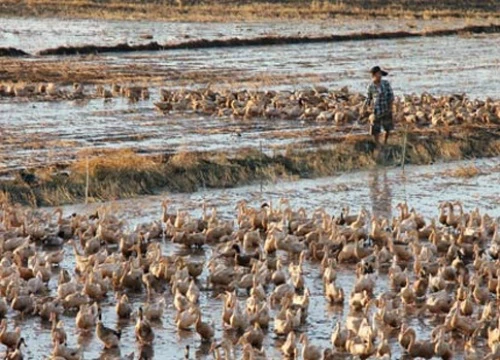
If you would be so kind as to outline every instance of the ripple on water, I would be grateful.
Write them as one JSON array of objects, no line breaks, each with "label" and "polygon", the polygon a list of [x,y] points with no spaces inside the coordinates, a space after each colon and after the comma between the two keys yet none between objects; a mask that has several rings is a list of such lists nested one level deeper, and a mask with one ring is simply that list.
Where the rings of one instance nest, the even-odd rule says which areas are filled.
[{"label": "ripple on water", "polygon": [[[170,198],[174,207],[189,211],[195,216],[201,216],[201,203],[205,200],[209,206],[216,205],[221,216],[231,219],[234,214],[234,205],[238,200],[253,198],[252,204],[258,205],[261,201],[273,200],[276,205],[280,197],[288,197],[294,209],[302,206],[309,211],[322,206],[332,214],[348,203],[354,212],[363,205],[371,212],[386,216],[394,211],[396,203],[405,199],[420,212],[428,216],[437,216],[436,204],[440,201],[461,199],[467,210],[477,206],[482,210],[498,192],[497,185],[491,184],[491,179],[496,177],[500,169],[500,158],[473,161],[486,175],[451,183],[445,171],[471,163],[465,162],[451,164],[415,167],[408,166],[404,177],[400,169],[383,169],[343,174],[338,177],[271,184],[265,184],[262,194],[256,186],[222,190],[212,190],[191,194],[166,194],[105,204],[77,205],[63,207],[65,214],[95,210],[96,206],[110,206],[114,212],[128,221],[128,227],[133,228],[136,224],[157,219],[161,213],[160,202],[166,195]],[[323,347],[329,346],[332,327],[338,321],[344,322],[348,313],[348,307],[332,307],[325,301],[318,265],[305,262],[306,285],[311,293],[310,312],[307,323],[299,329],[308,333],[313,342]],[[137,350],[134,337],[134,321],[118,321],[114,308],[114,300],[111,296],[103,302],[103,317],[106,325],[119,327],[123,334],[120,350],[104,351],[92,332],[86,335],[78,333],[74,328],[74,316],[62,316],[71,346],[81,345],[85,351],[85,357],[91,359],[113,359],[119,353],[122,357]],[[156,358],[178,360],[186,345],[190,345],[196,359],[208,359],[209,346],[200,344],[197,334],[193,332],[177,331],[174,323],[175,309],[169,305],[161,322],[153,322],[156,338],[153,350]],[[37,359],[39,354],[48,354],[51,350],[50,325],[33,318],[22,319],[10,313],[8,323],[20,325],[29,345],[26,351],[29,358]],[[217,339],[224,337],[234,338],[234,334],[223,330],[221,326],[221,314],[222,304],[210,291],[202,291],[200,305],[206,320],[215,322]],[[409,311],[408,322],[417,330],[419,338],[428,338],[431,330],[443,320],[418,317],[415,312]],[[346,265],[339,269],[337,282],[348,295],[354,286],[354,266]],[[284,341],[271,331],[266,338],[264,345],[270,358],[280,358],[278,348]],[[388,290],[388,274],[380,273],[374,290],[376,295]],[[167,242],[163,247],[164,254],[186,254],[185,250]],[[205,260],[211,256],[210,248],[190,253],[194,260]],[[74,269],[74,260],[69,249],[61,266],[68,269]],[[313,192],[313,188],[332,189],[341,184],[348,184],[350,190]],[[144,300],[142,294],[131,294],[130,299],[136,309]],[[390,338],[394,356],[401,356],[400,348],[395,339]],[[57,289],[56,270],[49,286],[53,293]],[[491,216],[500,216],[500,207],[496,206],[489,211]],[[165,295],[168,305],[173,302],[173,296],[167,291]],[[432,187],[444,183],[447,187],[431,192]],[[201,276],[200,283],[205,285],[206,271]],[[247,298],[243,293],[238,297],[243,301]],[[384,196],[375,196],[380,190]],[[468,187],[470,183],[476,184],[474,188]],[[289,260],[281,253],[285,263]],[[52,211],[49,207],[43,211]]]}]

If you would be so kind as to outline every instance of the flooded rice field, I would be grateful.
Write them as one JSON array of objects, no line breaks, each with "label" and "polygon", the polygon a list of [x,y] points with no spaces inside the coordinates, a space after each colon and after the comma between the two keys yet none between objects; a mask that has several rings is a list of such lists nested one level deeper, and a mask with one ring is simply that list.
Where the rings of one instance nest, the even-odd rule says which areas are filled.
[{"label": "flooded rice field", "polygon": [[[269,360],[281,358],[280,348],[286,339],[275,331],[304,333],[314,346],[334,352],[322,359],[358,358],[352,354],[390,359],[423,357],[414,344],[401,345],[397,335],[412,329],[430,357],[496,359],[500,354],[498,319],[498,259],[500,208],[500,157],[447,164],[400,168],[376,168],[369,171],[344,173],[332,178],[269,182],[231,189],[204,190],[182,195],[169,193],[116,202],[65,206],[59,219],[52,208],[30,209],[6,205],[1,210],[0,310],[4,309],[9,331],[18,326],[29,347],[21,349],[29,360],[49,357],[56,341],[59,356],[68,359],[180,359],[189,345],[189,359],[211,359],[220,348],[235,348],[236,358],[258,359],[257,350],[236,341],[246,330],[247,316],[259,314],[252,319],[270,327],[262,333],[255,329]],[[202,49],[64,57],[0,58],[0,81],[53,82],[65,90],[76,81],[94,94],[96,85],[117,83],[149,87],[151,98],[130,102],[123,97],[95,98],[0,97],[0,172],[70,163],[84,151],[122,149],[151,154],[202,151],[228,152],[257,147],[267,153],[297,146],[322,134],[367,134],[367,127],[354,120],[347,126],[292,119],[233,118],[172,110],[164,114],[155,110],[161,88],[279,90],[310,89],[314,84],[363,93],[368,81],[367,70],[376,63],[387,67],[396,96],[429,93],[436,96],[466,93],[472,99],[498,98],[497,74],[500,69],[500,34],[491,34],[349,42]],[[175,23],[8,18],[0,22],[0,43],[34,53],[44,48],[66,45],[103,44],[157,42],[271,35],[315,35],[462,27],[461,20],[436,21],[397,20],[301,23]],[[150,326],[155,335],[154,346],[139,346],[133,329],[140,306],[146,306],[146,286],[151,290],[149,304],[166,305],[158,319],[140,326]],[[279,260],[283,265],[290,302],[271,305],[277,287],[269,283]],[[342,304],[331,305],[325,296],[321,258],[337,260],[326,265],[331,277],[326,283],[345,293]],[[228,324],[222,322],[223,305],[218,287],[228,280],[228,290],[238,287],[236,298],[229,297],[227,310],[234,315]],[[214,328],[213,343],[201,342],[191,316],[199,311],[206,326]],[[115,308],[117,295],[127,294],[134,311],[131,319],[119,319]],[[332,348],[331,336],[336,324],[350,341]],[[121,331],[119,348],[103,349],[102,343],[117,336],[102,325]],[[102,324],[94,311],[71,304],[100,302]],[[45,318],[50,305],[64,323],[51,325]],[[488,131],[495,132],[495,114],[482,113],[480,121],[490,121]],[[191,282],[188,267],[203,263],[203,271]],[[54,340],[52,326],[65,329],[67,341]],[[355,311],[350,296],[356,292],[365,311]],[[250,287],[257,306],[247,313],[246,304]],[[179,312],[190,330],[179,330],[175,316]],[[86,310],[89,324],[74,325]],[[7,343],[4,322],[0,327],[0,342]],[[180,246],[189,241],[200,241],[200,248]],[[182,298],[195,293],[200,290],[198,302]],[[320,360],[321,356],[302,354],[299,358]],[[62,297],[61,284],[72,291]],[[364,262],[343,263],[346,257]],[[384,223],[371,217],[395,219]],[[216,229],[225,235],[209,237]],[[339,291],[330,296],[339,302]],[[162,200],[169,200],[162,214]],[[494,107],[486,100],[481,107]],[[70,246],[73,239],[78,256]],[[241,319],[235,318],[241,305]],[[454,105],[458,95],[447,102]]]},{"label": "flooded rice field", "polygon": [[[168,197],[181,211],[187,211],[197,217],[201,216],[201,204],[206,201],[208,207],[215,206],[224,218],[229,219],[233,217],[235,204],[242,199],[254,204],[272,200],[276,202],[283,198],[287,198],[292,208],[304,207],[307,211],[311,212],[318,208],[324,208],[330,212],[337,211],[346,205],[353,204],[357,207],[365,207],[377,216],[390,217],[397,215],[395,207],[401,201],[407,201],[424,213],[432,215],[436,208],[436,203],[463,199],[464,204],[474,204],[496,218],[500,216],[500,198],[495,194],[498,190],[497,183],[500,178],[500,157],[490,159],[480,159],[424,166],[407,166],[403,172],[400,167],[390,168],[382,167],[367,171],[346,172],[334,177],[272,182],[219,190],[209,189],[189,194],[164,194],[114,202],[113,205],[129,223],[132,228],[142,222],[150,221],[157,216],[162,200]],[[63,207],[65,213],[80,212],[94,212],[101,204],[76,204]],[[477,167],[481,175],[468,178],[453,176],[455,170],[471,166]]]},{"label": "flooded rice field", "polygon": [[224,23],[129,21],[61,19],[17,18],[2,18],[0,26],[0,46],[22,49],[30,54],[44,49],[62,46],[97,45],[110,45],[120,43],[139,44],[148,42],[152,39],[160,43],[164,43],[189,39],[202,39],[249,38],[268,35],[279,36],[301,35],[308,36],[331,34],[345,34],[359,32],[374,32],[408,30],[414,31],[436,29],[448,29],[459,28],[465,25],[480,25],[489,24],[489,19],[447,19],[419,20],[411,19],[403,21],[396,19],[382,19],[375,21],[369,21],[353,19],[340,19],[328,21],[308,22],[292,21]]},{"label": "flooded rice field", "polygon": [[[302,87],[312,83],[328,85],[336,88],[346,86],[356,91],[364,91],[367,85],[367,77],[366,72],[374,62],[383,63],[391,72],[390,80],[397,95],[427,92],[434,94],[465,93],[474,98],[497,97],[497,88],[493,81],[488,81],[489,77],[500,68],[499,51],[500,34],[465,37],[455,36],[436,38],[362,41],[322,44],[310,44],[214,49],[184,50],[125,56],[120,55],[105,57],[106,61],[116,66],[145,63],[152,69],[157,67],[165,71],[182,68],[186,71],[204,72],[221,75],[230,74],[230,78],[214,84],[236,87],[242,82],[251,84],[252,78],[258,78],[263,73],[267,75],[269,83],[264,80],[255,84],[256,88]],[[470,53],[481,54],[476,58],[468,57]]]},{"label": "flooded rice field", "polygon": [[[0,98],[0,113],[5,114],[1,119],[2,156],[0,170],[6,171],[23,167],[72,161],[81,149],[97,149],[107,147],[115,149],[131,148],[144,153],[169,153],[180,147],[194,151],[235,149],[245,147],[260,147],[262,142],[267,149],[309,140],[310,132],[318,127],[298,120],[278,121],[257,120],[253,121],[234,121],[227,118],[212,118],[197,114],[171,112],[165,115],[155,111],[153,103],[159,100],[159,87],[174,88],[221,88],[257,90],[281,90],[310,88],[312,84],[323,85],[336,89],[346,86],[352,91],[364,92],[367,84],[366,70],[374,63],[383,63],[391,73],[390,79],[396,95],[430,93],[434,95],[465,93],[471,98],[498,98],[498,85],[493,80],[500,69],[500,34],[464,37],[458,36],[435,38],[365,41],[319,44],[286,45],[265,47],[243,47],[220,49],[186,50],[132,54],[111,54],[99,56],[65,58],[64,65],[77,75],[79,67],[92,66],[87,82],[95,82],[105,70],[106,82],[120,81],[126,73],[126,80],[141,86],[150,86],[151,99],[130,104],[122,99],[79,101],[29,101],[17,98]],[[48,59],[16,60],[48,68],[51,74],[57,73],[61,57],[55,57]],[[366,128],[358,128],[353,132],[367,132]],[[71,75],[64,75],[65,81],[71,81]],[[304,137],[289,134],[304,132]],[[234,133],[244,134],[235,140]]]},{"label": "flooded rice field", "polygon": [[[76,159],[77,155],[86,150],[121,149],[132,149],[141,153],[154,154],[174,153],[178,151],[221,151],[228,153],[245,148],[262,148],[266,153],[281,149],[290,144],[311,140],[314,133],[325,131],[334,127],[298,121],[256,119],[243,122],[226,118],[209,117],[197,114],[171,114],[166,116],[155,110],[150,101],[131,104],[126,99],[117,99],[105,104],[100,98],[80,104],[71,102],[48,102],[8,104],[0,104],[0,107],[24,109],[1,119],[2,132],[1,137],[2,162],[0,170],[4,172],[25,167],[39,167],[44,165],[67,164]],[[364,129],[358,128],[350,133],[360,133]],[[339,129],[339,134],[343,133],[343,129]]]},{"label": "flooded rice field", "polygon": [[[350,206],[353,212],[365,207],[369,214],[384,217],[398,216],[397,204],[407,200],[427,220],[438,215],[437,204],[460,199],[467,212],[477,207],[494,218],[500,216],[500,208],[497,185],[500,179],[500,159],[474,160],[473,164],[485,175],[464,179],[450,176],[453,171],[465,166],[470,166],[472,162],[407,168],[404,174],[400,169],[384,169],[344,174],[339,177],[264,185],[262,190],[257,186],[226,190],[212,190],[186,195],[163,194],[159,196],[122,201],[115,203],[67,206],[62,209],[66,217],[75,211],[78,215],[92,214],[98,209],[106,208],[125,222],[122,230],[126,233],[141,225],[161,218],[161,201],[166,198],[170,199],[169,212],[186,211],[195,218],[201,217],[203,202],[210,208],[215,207],[220,221],[236,219],[235,205],[243,199],[250,205],[257,208],[264,202],[271,203],[277,208],[284,208],[283,199],[294,209],[304,208],[310,218],[315,209],[322,208],[329,214],[338,215],[343,207]],[[105,325],[122,331],[119,349],[104,350],[93,331],[85,332],[75,327],[75,313],[66,311],[60,318],[64,323],[68,346],[73,348],[80,346],[86,359],[141,359],[156,358],[177,360],[181,358],[187,344],[190,348],[190,359],[213,359],[210,343],[201,343],[196,331],[177,330],[175,320],[174,298],[168,286],[164,294],[153,295],[154,301],[164,298],[167,305],[161,320],[150,323],[155,334],[154,346],[142,348],[141,356],[134,335],[134,320],[118,319],[115,310],[116,301],[112,292],[100,302]],[[344,327],[348,318],[362,316],[350,309],[348,298],[355,284],[354,267],[347,264],[336,265],[336,283],[346,294],[344,305],[330,305],[325,298],[319,262],[308,258],[303,267],[305,286],[310,293],[307,321],[297,328],[297,333],[307,333],[312,344],[324,348],[332,348],[330,338],[335,324],[340,323]],[[28,315],[23,319],[10,310],[7,316],[9,326],[19,325],[28,345],[25,353],[29,359],[42,359],[52,351],[50,323]],[[237,338],[235,331],[225,330],[221,320],[223,301],[216,298],[217,292],[206,289],[209,272],[205,270],[196,283],[201,290],[199,304],[204,321],[214,324],[215,339],[219,344],[224,338],[234,342]],[[401,305],[405,322],[416,331],[419,340],[428,340],[433,329],[444,321],[444,314],[419,316],[422,304]],[[159,240],[163,255],[189,256],[185,260],[206,262],[216,254],[214,245],[206,245],[200,250],[189,250],[168,240]],[[263,348],[270,359],[282,358],[279,349],[285,338],[275,335],[272,320],[269,329],[264,332]],[[392,353],[391,359],[413,358],[404,354],[397,338],[400,329],[392,329],[377,320],[373,325],[387,334]],[[375,298],[392,292],[388,273],[380,270],[374,291]],[[74,277],[75,259],[69,245],[65,245],[66,253],[61,266]],[[453,331],[454,358],[463,358],[463,343],[459,334]],[[144,293],[127,291],[135,312],[145,301]],[[58,268],[54,268],[54,276],[48,284],[50,294],[56,296]],[[287,265],[291,257],[279,249],[275,255]],[[239,290],[238,299],[244,309],[247,296],[245,290]],[[483,307],[475,304],[474,316],[479,317]],[[486,345],[478,339],[477,350],[482,352]],[[335,358],[351,358],[344,352],[338,352]],[[270,310],[271,320],[277,315],[277,310]],[[241,347],[235,349],[238,359],[241,355]],[[274,287],[270,285],[266,293],[271,294]],[[40,209],[51,214],[53,209]],[[429,289],[428,298],[434,296]],[[472,263],[467,267],[473,272]]]}]

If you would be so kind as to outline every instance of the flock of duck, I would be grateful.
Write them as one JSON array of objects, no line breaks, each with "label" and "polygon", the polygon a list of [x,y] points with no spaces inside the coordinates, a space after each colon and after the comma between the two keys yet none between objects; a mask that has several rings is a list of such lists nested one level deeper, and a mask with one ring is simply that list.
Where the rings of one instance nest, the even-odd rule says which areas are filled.
[{"label": "flock of duck", "polygon": [[[138,225],[132,230],[114,214],[102,207],[92,214],[72,214],[64,217],[60,208],[52,213],[3,204],[0,214],[0,318],[0,342],[6,349],[6,359],[19,360],[32,339],[23,335],[22,320],[34,317],[51,324],[52,359],[83,359],[84,347],[69,345],[67,331],[73,329],[86,336],[96,336],[105,349],[119,349],[123,342],[119,324],[133,322],[138,355],[128,354],[125,359],[148,359],[161,330],[154,325],[164,318],[167,305],[175,309],[174,324],[181,331],[193,331],[215,359],[256,359],[277,358],[265,340],[276,336],[283,358],[308,360],[347,359],[391,359],[395,353],[404,353],[409,358],[430,358],[500,359],[500,234],[498,221],[476,209],[466,213],[460,202],[440,204],[438,217],[428,220],[405,203],[398,204],[400,214],[392,219],[376,218],[363,209],[352,215],[347,207],[333,217],[322,208],[309,213],[303,208],[294,211],[285,198],[276,207],[270,201],[255,209],[243,201],[238,203],[236,219],[230,221],[203,205],[201,217],[196,218],[184,211],[169,212],[169,200],[162,203],[162,213],[158,220]],[[347,317],[332,324],[330,346],[322,348],[315,343],[314,335],[307,332],[316,325],[309,321],[312,296],[323,296],[330,306],[347,310]],[[203,294],[220,300],[222,318],[214,319],[202,311]],[[411,316],[438,323],[428,338],[411,325]],[[337,281],[337,274],[353,270],[355,281],[350,291]],[[118,323],[113,325],[102,314],[102,307],[110,302],[114,305]],[[196,249],[211,250],[211,257],[198,261],[190,255]],[[189,255],[165,254],[165,248],[183,247]],[[321,282],[325,294],[312,294],[310,283]],[[320,278],[307,279],[310,268],[319,269]],[[74,325],[61,322],[61,315],[74,317]],[[22,323],[14,328],[8,325],[13,315]],[[142,296],[144,303],[134,303],[129,296]],[[190,347],[186,345],[184,359],[191,359]]]},{"label": "flock of duck", "polygon": [[70,87],[61,87],[54,83],[38,83],[34,84],[30,83],[8,83],[4,84],[0,83],[0,97],[13,97],[25,99],[31,99],[35,98],[52,101],[59,100],[76,100],[88,98],[103,98],[107,100],[120,96],[127,98],[131,101],[147,100],[151,97],[147,87],[139,86],[121,86],[115,83],[110,89],[106,89],[103,85],[89,86],[92,90],[90,93],[87,88],[83,83],[75,83]]},{"label": "flock of duck", "polygon": [[[315,86],[310,89],[297,91],[230,91],[216,92],[209,89],[201,90],[187,90],[171,91],[164,89],[160,89],[161,102],[154,103],[157,109],[164,112],[189,110],[209,115],[247,119],[257,118],[301,120],[333,123],[337,125],[351,124],[355,122],[367,122],[370,114],[364,106],[366,97],[359,93],[352,92],[346,87],[339,90],[331,90],[323,86]],[[394,107],[394,114],[397,121],[419,126],[446,126],[468,124],[500,124],[500,100],[495,101],[489,98],[485,100],[472,100],[463,95],[456,95],[436,97],[424,92],[421,96],[407,95],[396,99]]]},{"label": "flock of duck", "polygon": [[[339,125],[368,122],[370,114],[364,107],[365,96],[359,93],[351,92],[347,87],[337,90],[331,90],[326,87],[318,85],[306,90],[288,91],[260,91],[238,90],[213,91],[210,87],[198,90],[180,89],[159,89],[159,101],[154,103],[155,107],[163,113],[176,112],[190,112],[199,113],[207,116],[230,117],[237,119],[281,119],[325,122]],[[432,127],[470,124],[479,125],[500,124],[500,100],[472,100],[462,94],[436,97],[426,93],[419,95],[406,95],[395,99],[394,112],[396,121],[419,127],[434,126]],[[26,98],[37,96],[52,100],[59,99],[103,98],[108,101],[115,97],[124,97],[133,102],[150,99],[150,90],[143,86],[127,86],[112,84],[109,88],[103,85],[92,86],[88,93],[82,83],[74,83],[71,89],[63,89],[52,83],[41,83],[39,84],[0,84],[0,97],[5,96]]]}]

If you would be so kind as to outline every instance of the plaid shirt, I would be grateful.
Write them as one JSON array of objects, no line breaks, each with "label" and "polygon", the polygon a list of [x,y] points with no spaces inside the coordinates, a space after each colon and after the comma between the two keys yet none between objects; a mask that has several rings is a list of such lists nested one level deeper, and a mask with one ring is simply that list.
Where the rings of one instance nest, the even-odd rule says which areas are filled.
[{"label": "plaid shirt", "polygon": [[381,116],[392,112],[392,103],[394,99],[394,95],[390,83],[386,80],[381,80],[379,86],[371,82],[367,89],[367,98],[365,104],[370,106],[373,102],[374,108],[374,112],[375,116]]}]

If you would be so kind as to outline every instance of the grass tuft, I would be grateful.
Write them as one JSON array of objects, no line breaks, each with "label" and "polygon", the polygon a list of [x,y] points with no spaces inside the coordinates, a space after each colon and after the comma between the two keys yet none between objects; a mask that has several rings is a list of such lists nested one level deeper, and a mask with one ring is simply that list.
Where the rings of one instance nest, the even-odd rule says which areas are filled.
[{"label": "grass tuft", "polygon": [[481,175],[485,174],[485,172],[481,171],[476,165],[472,164],[471,165],[463,166],[457,167],[459,168],[448,170],[450,171],[445,172],[445,175],[447,175],[451,177],[460,178],[472,178]]},{"label": "grass tuft", "polygon": [[169,0],[165,1],[151,0],[136,1],[130,0],[67,0],[63,2],[56,0],[3,0],[2,5],[2,14],[13,16],[31,16],[115,19],[136,19],[207,22],[212,21],[239,21],[308,19],[315,20],[322,20],[340,17],[375,18],[393,18],[398,17],[408,19],[421,18],[425,19],[436,18],[498,18],[499,14],[498,4],[494,1],[486,0],[443,0],[439,1],[425,0],[403,0],[396,2],[388,0],[358,0],[342,1],[302,0],[258,1],[243,0],[233,1],[221,1],[209,0],[201,2],[193,0]]},{"label": "grass tuft", "polygon": [[[20,176],[0,182],[0,200],[28,204],[32,206],[53,205],[80,202],[84,199],[88,158],[90,201],[111,200],[155,193],[166,190],[174,192],[192,192],[205,188],[226,188],[258,182],[276,182],[282,179],[308,178],[329,176],[342,172],[381,166],[392,166],[401,164],[402,148],[401,134],[395,133],[391,141],[376,158],[373,153],[374,142],[368,135],[351,135],[335,142],[314,144],[304,143],[302,147],[296,144],[271,155],[252,148],[241,149],[231,154],[218,152],[190,152],[185,149],[173,155],[157,156],[142,156],[130,150],[104,151],[97,153],[81,153],[77,161],[62,171],[57,168],[33,171],[36,179],[28,184]],[[438,161],[455,161],[473,157],[500,156],[500,139],[498,134],[485,130],[475,128],[460,130],[460,137],[431,133],[425,136],[409,133],[406,164],[428,164]],[[482,173],[475,166],[467,166],[450,172],[450,177],[473,177]]]}]

